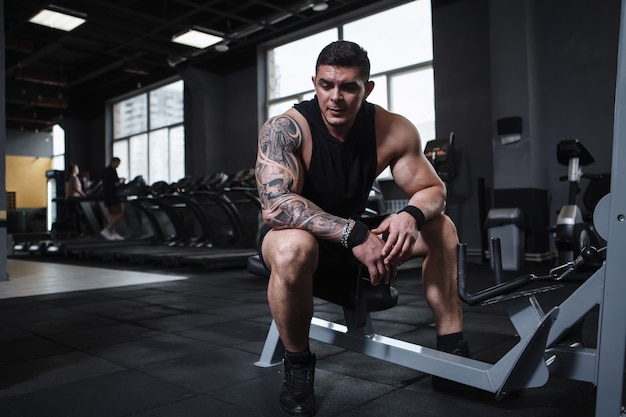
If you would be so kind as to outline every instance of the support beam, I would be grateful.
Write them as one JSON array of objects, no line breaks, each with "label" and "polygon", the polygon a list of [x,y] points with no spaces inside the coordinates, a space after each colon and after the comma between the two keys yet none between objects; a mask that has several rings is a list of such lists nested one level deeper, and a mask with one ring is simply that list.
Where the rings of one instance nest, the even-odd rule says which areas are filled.
[{"label": "support beam", "polygon": [[626,0],[622,0],[615,99],[613,151],[612,156],[611,189],[607,230],[608,230],[605,280],[603,290],[603,301],[600,308],[600,317],[598,341],[598,361],[597,365],[598,385],[596,400],[596,417],[612,417],[623,416],[622,405],[622,393],[624,381],[624,351],[626,344],[626,304],[623,299],[626,293],[625,265],[623,252],[626,245],[626,99]]}]

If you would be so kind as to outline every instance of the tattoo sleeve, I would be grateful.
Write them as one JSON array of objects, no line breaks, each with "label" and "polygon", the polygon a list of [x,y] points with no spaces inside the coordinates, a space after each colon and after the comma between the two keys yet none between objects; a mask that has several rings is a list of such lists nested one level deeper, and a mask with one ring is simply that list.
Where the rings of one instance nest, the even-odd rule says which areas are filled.
[{"label": "tattoo sleeve", "polygon": [[305,230],[322,239],[340,242],[342,232],[347,220],[325,212],[312,202],[299,194],[303,172],[303,164],[301,158],[302,142],[303,138],[301,128],[292,118],[282,115],[270,119],[262,127],[259,135],[258,150],[255,171],[259,196],[261,201],[263,216],[265,223],[276,229],[296,228]]}]

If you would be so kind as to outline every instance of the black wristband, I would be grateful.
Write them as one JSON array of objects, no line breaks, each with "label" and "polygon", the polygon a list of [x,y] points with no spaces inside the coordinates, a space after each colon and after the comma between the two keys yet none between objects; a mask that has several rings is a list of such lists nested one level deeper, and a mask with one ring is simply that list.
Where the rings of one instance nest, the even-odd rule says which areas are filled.
[{"label": "black wristband", "polygon": [[426,221],[426,219],[424,214],[420,209],[416,207],[411,205],[407,205],[407,206],[400,210],[398,213],[403,212],[405,212],[411,215],[416,221],[418,231],[421,230]]},{"label": "black wristband", "polygon": [[350,249],[362,243],[365,239],[369,231],[368,226],[363,222],[359,220],[355,220],[355,224],[350,233],[347,239],[347,247]]}]

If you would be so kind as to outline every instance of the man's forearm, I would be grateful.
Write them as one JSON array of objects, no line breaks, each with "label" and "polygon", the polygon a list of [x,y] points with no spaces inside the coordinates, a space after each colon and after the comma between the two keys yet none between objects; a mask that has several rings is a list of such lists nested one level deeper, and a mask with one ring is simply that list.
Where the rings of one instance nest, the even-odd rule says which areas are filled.
[{"label": "man's forearm", "polygon": [[288,192],[278,197],[266,202],[263,206],[263,217],[266,224],[276,229],[285,229],[292,228],[305,230],[319,238],[339,243],[348,220],[329,214],[305,198],[295,193]]},{"label": "man's forearm", "polygon": [[419,208],[423,213],[427,221],[438,215],[444,211],[446,203],[446,193],[445,188],[434,186],[419,191],[411,196],[408,204]]}]

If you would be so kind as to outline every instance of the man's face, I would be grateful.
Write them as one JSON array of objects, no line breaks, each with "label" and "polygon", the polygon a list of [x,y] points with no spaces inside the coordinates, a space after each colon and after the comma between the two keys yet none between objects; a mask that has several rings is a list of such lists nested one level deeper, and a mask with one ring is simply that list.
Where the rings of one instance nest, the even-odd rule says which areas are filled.
[{"label": "man's face", "polygon": [[352,125],[357,114],[363,102],[372,91],[374,84],[372,81],[364,81],[357,67],[340,67],[328,65],[321,65],[318,70],[316,75],[313,79],[316,94],[318,98],[322,116],[329,129],[349,129]]}]

